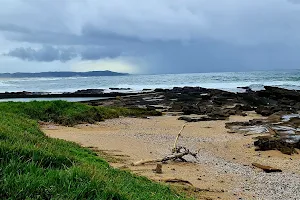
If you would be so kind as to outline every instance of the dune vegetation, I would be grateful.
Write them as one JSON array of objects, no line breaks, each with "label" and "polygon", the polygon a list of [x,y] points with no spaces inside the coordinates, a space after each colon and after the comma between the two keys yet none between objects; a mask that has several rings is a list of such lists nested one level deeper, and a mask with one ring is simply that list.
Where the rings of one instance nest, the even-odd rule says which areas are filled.
[{"label": "dune vegetation", "polygon": [[129,172],[112,168],[105,160],[99,157],[93,152],[74,143],[48,137],[40,130],[38,121],[46,121],[71,126],[80,123],[90,123],[120,116],[130,116],[159,115],[159,112],[140,109],[114,108],[94,107],[79,103],[71,103],[63,101],[50,101],[50,102],[6,103],[0,103],[0,199],[185,199],[182,195],[177,193],[168,186],[153,182],[144,177],[139,177]]}]

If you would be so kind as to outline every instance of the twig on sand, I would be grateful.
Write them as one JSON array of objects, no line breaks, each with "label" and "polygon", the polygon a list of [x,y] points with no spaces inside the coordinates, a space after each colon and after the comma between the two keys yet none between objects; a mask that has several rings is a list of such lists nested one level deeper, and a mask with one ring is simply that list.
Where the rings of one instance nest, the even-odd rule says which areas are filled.
[{"label": "twig on sand", "polygon": [[182,161],[186,162],[186,161],[183,157],[183,156],[190,155],[196,158],[197,157],[197,153],[194,153],[192,152],[188,149],[184,147],[177,147],[175,151],[175,152],[170,155],[168,155],[163,158],[159,159],[155,159],[141,160],[131,164],[134,166],[137,166],[149,163],[164,162],[166,162],[170,160],[175,160],[180,159]]},{"label": "twig on sand", "polygon": [[182,183],[187,184],[191,186],[193,186],[192,183],[186,180],[175,178],[163,178],[165,179],[160,179],[160,181],[168,183]]},{"label": "twig on sand", "polygon": [[151,159],[143,160],[144,159],[141,160],[133,163],[130,165],[137,166],[142,165],[150,163],[162,162],[162,159]]},{"label": "twig on sand", "polygon": [[172,160],[174,161],[178,159],[184,162],[188,162],[183,158],[183,156],[190,155],[197,159],[197,155],[199,151],[197,153],[191,152],[188,148],[181,146],[177,146],[178,140],[186,124],[184,124],[178,134],[175,140],[173,148],[171,154],[159,159],[152,159],[142,160],[132,163],[133,166],[137,166],[142,165],[149,163],[166,162],[170,160]]},{"label": "twig on sand", "polygon": [[256,167],[261,169],[267,173],[274,172],[282,172],[282,170],[277,168],[272,167],[263,165],[256,163],[252,163],[252,165]]},{"label": "twig on sand", "polygon": [[178,140],[181,135],[182,132],[186,125],[187,124],[184,124],[178,134],[175,140],[172,151],[174,153],[176,151]]}]

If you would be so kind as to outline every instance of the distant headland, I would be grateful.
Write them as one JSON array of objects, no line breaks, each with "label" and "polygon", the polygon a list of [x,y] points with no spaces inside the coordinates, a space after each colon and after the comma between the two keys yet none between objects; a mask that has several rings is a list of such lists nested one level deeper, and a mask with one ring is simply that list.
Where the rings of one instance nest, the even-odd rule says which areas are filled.
[{"label": "distant headland", "polygon": [[107,70],[105,71],[99,71],[79,72],[63,71],[47,72],[27,73],[18,72],[16,73],[0,73],[0,78],[30,78],[49,77],[82,77],[101,76],[121,76],[130,75],[127,73],[121,73]]}]

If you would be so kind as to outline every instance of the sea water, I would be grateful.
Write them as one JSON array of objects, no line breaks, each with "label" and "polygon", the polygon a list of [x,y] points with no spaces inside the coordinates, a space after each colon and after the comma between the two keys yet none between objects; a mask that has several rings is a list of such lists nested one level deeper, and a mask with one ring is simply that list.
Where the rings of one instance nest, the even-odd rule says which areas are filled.
[{"label": "sea water", "polygon": [[293,70],[291,71],[268,71],[244,72],[205,73],[181,74],[138,75],[118,76],[85,77],[52,78],[12,78],[0,79],[0,92],[17,92],[21,91],[40,92],[51,92],[55,93],[68,92],[73,92],[82,89],[105,89],[105,91],[110,92],[109,88],[131,88],[131,91],[140,91],[144,89],[167,88],[189,86],[198,86],[206,88],[213,88],[236,92],[242,90],[237,87],[243,87],[248,86],[254,90],[261,90],[265,86],[276,86],[291,89],[300,89],[300,70]]}]

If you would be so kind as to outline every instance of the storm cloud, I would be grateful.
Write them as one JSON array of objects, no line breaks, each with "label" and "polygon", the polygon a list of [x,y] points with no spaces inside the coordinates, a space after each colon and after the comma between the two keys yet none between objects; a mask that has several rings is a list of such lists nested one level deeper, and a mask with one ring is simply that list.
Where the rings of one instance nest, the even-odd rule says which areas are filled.
[{"label": "storm cloud", "polygon": [[33,49],[30,47],[26,48],[22,47],[11,50],[7,53],[3,55],[8,56],[10,56],[19,58],[23,60],[34,61],[41,61],[50,62],[54,61],[59,60],[63,62],[70,60],[76,57],[77,55],[75,51],[72,48],[64,49],[55,48],[51,46],[43,46],[42,48],[35,50],[37,49]]},{"label": "storm cloud", "polygon": [[25,48],[21,47],[13,49],[8,52],[3,54],[5,56],[9,56],[18,58],[24,60],[31,61],[35,61],[48,62],[57,61],[66,62],[76,58],[83,60],[97,60],[103,58],[115,58],[120,56],[121,52],[114,50],[109,50],[98,47],[77,48],[73,47],[64,48],[62,47],[56,47],[45,45],[40,48],[34,49],[30,47]]},{"label": "storm cloud", "polygon": [[64,0],[57,1],[39,0],[3,0],[0,10],[0,37],[7,45],[0,48],[0,53],[5,57],[22,59],[30,71],[41,70],[30,68],[30,62],[36,62],[47,63],[57,61],[64,63],[80,60],[95,61],[105,59],[130,60],[134,65],[138,65],[142,73],[172,73],[195,72],[257,70],[299,68],[300,59],[297,52],[300,47],[300,5],[298,0],[229,0],[225,1],[213,0],[154,0],[150,1],[128,0],[113,0],[109,1],[99,0],[84,0],[80,1]]}]

